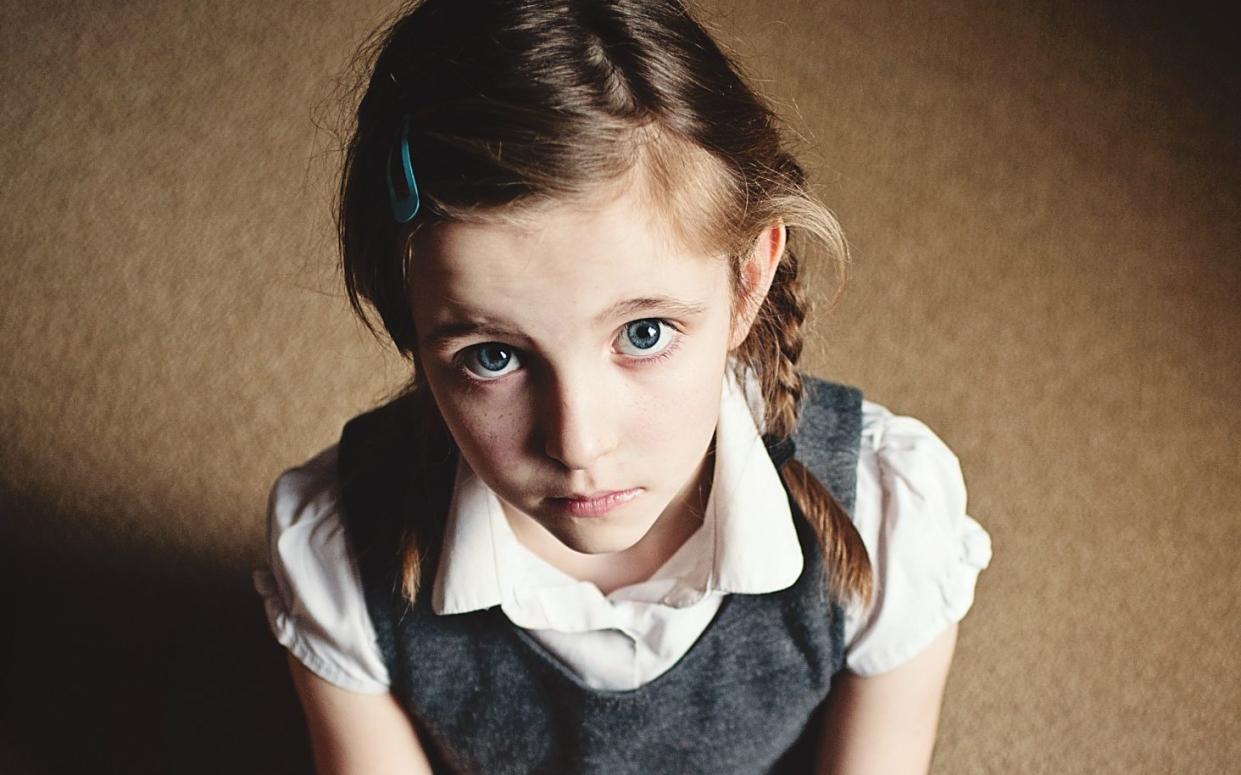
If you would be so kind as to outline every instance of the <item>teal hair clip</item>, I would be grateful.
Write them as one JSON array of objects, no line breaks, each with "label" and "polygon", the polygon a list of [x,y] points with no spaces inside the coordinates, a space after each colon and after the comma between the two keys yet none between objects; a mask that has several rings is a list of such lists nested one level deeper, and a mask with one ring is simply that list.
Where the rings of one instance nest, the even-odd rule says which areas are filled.
[{"label": "teal hair clip", "polygon": [[389,152],[387,168],[387,186],[394,218],[400,223],[407,223],[415,217],[420,207],[420,197],[412,166],[409,139],[410,118],[407,114],[404,118],[397,146]]}]

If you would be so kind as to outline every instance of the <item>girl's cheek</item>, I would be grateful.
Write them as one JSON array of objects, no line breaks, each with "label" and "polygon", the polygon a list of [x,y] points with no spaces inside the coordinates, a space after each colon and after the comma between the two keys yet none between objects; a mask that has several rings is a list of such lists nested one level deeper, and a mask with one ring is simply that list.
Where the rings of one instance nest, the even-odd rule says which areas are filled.
[{"label": "girl's cheek", "polygon": [[525,414],[519,406],[499,395],[494,396],[480,395],[472,391],[468,394],[451,399],[454,433],[458,444],[473,451],[475,455],[491,459],[514,458],[523,448],[523,442],[527,435]]},{"label": "girl's cheek", "polygon": [[[678,446],[682,436],[693,438],[701,434],[708,426],[713,427],[718,415],[721,394],[724,363],[722,358],[704,357],[700,353],[693,357],[686,357],[676,370],[672,370],[656,384],[647,384],[651,391],[633,414],[634,422],[629,426],[652,446],[670,448]],[[681,429],[682,433],[670,432],[674,429]]]}]

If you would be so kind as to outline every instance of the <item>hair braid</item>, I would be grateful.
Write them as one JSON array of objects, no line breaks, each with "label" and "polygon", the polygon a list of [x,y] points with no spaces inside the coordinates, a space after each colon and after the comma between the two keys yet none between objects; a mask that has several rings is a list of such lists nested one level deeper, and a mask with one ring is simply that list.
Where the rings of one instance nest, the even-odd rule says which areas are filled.
[{"label": "hair braid", "polygon": [[[765,406],[765,432],[779,438],[791,436],[797,424],[804,383],[796,366],[803,350],[802,328],[811,306],[799,280],[799,262],[791,250],[786,250],[755,324],[740,352],[742,363],[758,373]],[[799,460],[791,459],[781,469],[782,477],[794,499],[816,532],[825,560],[822,582],[832,598],[838,600],[859,600],[866,606],[873,600],[873,575],[866,548],[851,519],[828,489]]]},{"label": "hair braid", "polygon": [[761,316],[766,340],[776,344],[772,367],[763,371],[763,391],[767,399],[767,432],[780,437],[790,436],[796,428],[799,404],[803,390],[802,379],[796,367],[803,349],[802,327],[809,311],[809,302],[804,293],[799,278],[799,261],[791,250],[787,250],[784,258],[777,267],[776,274]]},{"label": "hair braid", "polygon": [[442,548],[445,520],[433,518],[434,514],[446,514],[449,509],[457,458],[456,448],[427,388],[414,388],[412,410],[416,427],[423,429],[416,446],[417,464],[407,472],[416,482],[405,491],[411,500],[403,505],[404,513],[418,516],[403,522],[400,540],[401,573],[398,581],[406,598],[412,602],[426,583],[433,578]]}]

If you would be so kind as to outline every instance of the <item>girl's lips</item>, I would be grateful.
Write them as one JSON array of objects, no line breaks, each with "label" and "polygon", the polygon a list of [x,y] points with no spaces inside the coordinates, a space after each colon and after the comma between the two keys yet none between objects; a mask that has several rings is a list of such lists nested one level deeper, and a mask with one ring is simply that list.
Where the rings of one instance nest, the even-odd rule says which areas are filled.
[{"label": "girl's lips", "polygon": [[642,492],[642,488],[633,488],[625,490],[614,491],[588,497],[554,497],[552,501],[573,516],[582,517],[590,517],[601,516],[637,497]]}]

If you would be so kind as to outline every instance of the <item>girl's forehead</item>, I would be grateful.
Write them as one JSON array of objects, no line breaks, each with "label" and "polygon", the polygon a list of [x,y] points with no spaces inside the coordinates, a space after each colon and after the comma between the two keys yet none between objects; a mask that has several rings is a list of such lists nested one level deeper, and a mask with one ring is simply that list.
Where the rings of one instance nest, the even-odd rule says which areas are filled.
[{"label": "girl's forehead", "polygon": [[728,280],[728,262],[724,257],[705,254],[679,240],[665,217],[638,198],[621,196],[603,200],[548,205],[514,222],[450,223],[435,227],[414,247],[415,309],[419,317],[469,313],[512,320],[535,320],[552,315],[592,322],[609,309],[623,308],[628,300],[671,299],[689,306],[715,306]]},{"label": "girl's forehead", "polygon": [[712,269],[725,258],[709,254],[678,236],[681,231],[670,214],[652,206],[640,197],[620,195],[603,199],[550,203],[512,217],[492,221],[443,223],[433,228],[418,242],[415,261],[423,267],[461,280],[477,275],[516,274],[531,280],[637,267],[656,263],[666,271]]},{"label": "girl's forehead", "polygon": [[688,231],[699,231],[690,227],[679,217],[632,185],[609,187],[575,199],[542,200],[493,214],[481,213],[479,218],[466,222],[448,222],[434,228],[433,240],[462,241],[487,240],[525,243],[552,240],[567,230],[627,243],[658,245],[662,250],[679,253],[696,251],[683,236]]}]

